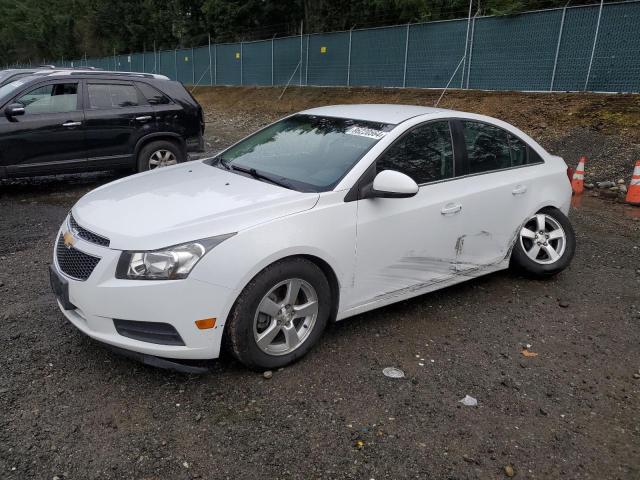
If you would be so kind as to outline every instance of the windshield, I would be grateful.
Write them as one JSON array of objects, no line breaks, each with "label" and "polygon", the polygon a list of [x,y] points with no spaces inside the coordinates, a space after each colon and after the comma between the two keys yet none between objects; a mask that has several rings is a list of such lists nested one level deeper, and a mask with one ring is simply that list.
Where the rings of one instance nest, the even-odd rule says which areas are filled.
[{"label": "windshield", "polygon": [[269,179],[297,190],[318,192],[331,190],[364,155],[372,147],[392,129],[393,125],[355,120],[307,115],[296,115],[280,121],[262,130],[225,151],[218,159],[224,168],[236,168],[240,171],[253,171],[255,178]]},{"label": "windshield", "polygon": [[3,97],[7,96],[20,87],[24,84],[24,81],[18,80],[14,80],[14,81],[0,87],[0,99],[5,98]]}]

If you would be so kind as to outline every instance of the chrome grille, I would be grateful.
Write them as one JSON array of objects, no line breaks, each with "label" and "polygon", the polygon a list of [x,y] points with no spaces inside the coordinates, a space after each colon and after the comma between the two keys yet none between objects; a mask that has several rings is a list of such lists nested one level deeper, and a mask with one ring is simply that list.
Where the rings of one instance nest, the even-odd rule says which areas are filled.
[{"label": "chrome grille", "polygon": [[89,255],[72,247],[67,247],[64,243],[64,237],[60,234],[56,247],[56,257],[58,265],[61,271],[72,278],[83,281],[89,278],[94,269],[99,262],[100,258]]},{"label": "chrome grille", "polygon": [[69,218],[70,226],[75,232],[77,236],[89,242],[99,245],[107,247],[110,245],[110,240],[107,238],[94,233],[89,231],[82,227],[75,221],[74,217],[70,213]]}]

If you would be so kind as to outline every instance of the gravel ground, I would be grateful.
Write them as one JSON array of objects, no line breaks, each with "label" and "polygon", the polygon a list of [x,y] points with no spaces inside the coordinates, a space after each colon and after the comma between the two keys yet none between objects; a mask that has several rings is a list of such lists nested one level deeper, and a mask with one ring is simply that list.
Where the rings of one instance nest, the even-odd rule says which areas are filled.
[{"label": "gravel ground", "polygon": [[[5,182],[0,188],[0,335],[0,479],[240,479],[268,478],[291,479],[506,478],[510,466],[517,478],[640,479],[640,357],[640,209],[586,196],[570,216],[578,234],[578,251],[571,267],[553,280],[533,281],[503,271],[359,316],[329,327],[317,348],[296,364],[277,372],[268,380],[225,357],[209,363],[209,375],[184,375],[146,367],[116,355],[76,331],[58,311],[48,285],[47,270],[55,233],[69,208],[85,192],[118,177],[107,173]],[[266,119],[215,114],[208,134],[214,150],[241,136]],[[386,366],[400,367],[406,374],[405,379],[387,379],[381,372]],[[468,394],[479,400],[476,407],[465,407],[458,401]],[[526,357],[521,353],[525,344],[538,356]]]}]

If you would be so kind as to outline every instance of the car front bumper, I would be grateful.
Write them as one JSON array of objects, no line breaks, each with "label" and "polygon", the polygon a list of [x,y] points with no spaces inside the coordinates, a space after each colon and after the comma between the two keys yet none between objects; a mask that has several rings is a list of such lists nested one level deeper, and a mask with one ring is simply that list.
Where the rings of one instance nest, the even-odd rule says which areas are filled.
[{"label": "car front bumper", "polygon": [[[213,359],[219,356],[224,323],[232,304],[232,291],[225,287],[190,278],[182,280],[152,281],[115,279],[115,272],[121,251],[97,245],[74,236],[73,249],[101,259],[86,280],[78,280],[64,273],[59,264],[55,245],[53,259],[52,287],[55,274],[66,284],[64,299],[60,287],[54,289],[61,311],[72,324],[91,338],[118,348],[153,356],[174,359]],[[169,324],[179,336],[181,342],[162,343],[162,338],[151,341],[124,336],[115,326],[118,319],[143,325]],[[215,327],[201,330],[196,327],[195,320],[215,318]],[[66,221],[56,239],[68,232]]]}]

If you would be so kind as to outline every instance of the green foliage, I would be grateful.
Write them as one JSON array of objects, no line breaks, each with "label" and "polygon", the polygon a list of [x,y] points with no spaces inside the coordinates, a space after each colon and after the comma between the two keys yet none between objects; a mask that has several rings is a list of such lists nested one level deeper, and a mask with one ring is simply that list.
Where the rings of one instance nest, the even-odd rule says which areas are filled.
[{"label": "green foliage", "polygon": [[[214,41],[254,40],[294,34],[299,34],[302,21],[306,32],[317,32],[465,17],[469,7],[469,0],[324,0],[0,0],[0,65],[16,62],[42,63],[45,59],[50,63],[58,62],[62,58],[81,58],[85,53],[90,57],[137,51],[206,44],[209,34]],[[526,10],[564,5],[566,0],[474,0],[473,12],[477,10],[479,1],[481,14],[511,14]],[[575,0],[572,4],[591,2],[595,0]]]}]

